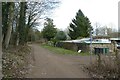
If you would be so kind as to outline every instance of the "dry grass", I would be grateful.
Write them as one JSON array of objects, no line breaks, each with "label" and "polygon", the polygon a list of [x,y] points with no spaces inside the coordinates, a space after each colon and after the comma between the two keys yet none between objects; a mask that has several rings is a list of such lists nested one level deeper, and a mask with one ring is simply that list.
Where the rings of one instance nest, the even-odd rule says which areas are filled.
[{"label": "dry grass", "polygon": [[108,56],[102,55],[104,56],[101,61],[101,63],[97,62],[99,61],[97,60],[93,63],[89,65],[85,66],[84,65],[84,70],[89,73],[90,76],[94,78],[106,78],[104,79],[113,78],[119,78],[120,76],[120,54],[118,54],[116,58],[115,54],[114,56],[112,55],[113,56],[109,55]]}]

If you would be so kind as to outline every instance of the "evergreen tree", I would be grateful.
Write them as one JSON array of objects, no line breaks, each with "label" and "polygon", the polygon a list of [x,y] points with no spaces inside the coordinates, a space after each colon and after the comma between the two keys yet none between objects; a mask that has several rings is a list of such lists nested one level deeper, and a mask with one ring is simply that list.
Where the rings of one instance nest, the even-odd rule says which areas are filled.
[{"label": "evergreen tree", "polygon": [[66,40],[67,38],[66,33],[65,35],[64,31],[58,31],[55,37],[55,39],[60,40]]},{"label": "evergreen tree", "polygon": [[71,38],[72,39],[77,39],[79,37],[88,37],[90,33],[91,25],[90,21],[89,20],[86,16],[84,16],[83,12],[81,10],[77,10],[79,11],[76,13],[76,15],[75,19],[72,20],[72,23],[70,23],[69,28],[69,33],[68,34]]},{"label": "evergreen tree", "polygon": [[49,18],[47,18],[45,24],[44,22],[44,27],[42,32],[43,38],[45,38],[49,41],[53,38],[54,38],[57,32],[57,28],[56,30],[54,23],[53,25],[53,20]]}]

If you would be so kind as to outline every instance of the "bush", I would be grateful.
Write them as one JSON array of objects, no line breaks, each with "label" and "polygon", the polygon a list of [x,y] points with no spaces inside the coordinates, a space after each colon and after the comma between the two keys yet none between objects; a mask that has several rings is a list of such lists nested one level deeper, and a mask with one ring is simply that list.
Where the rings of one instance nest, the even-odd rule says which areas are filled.
[{"label": "bush", "polygon": [[58,31],[55,37],[56,40],[66,40],[67,38],[66,33],[65,35],[64,31]]}]

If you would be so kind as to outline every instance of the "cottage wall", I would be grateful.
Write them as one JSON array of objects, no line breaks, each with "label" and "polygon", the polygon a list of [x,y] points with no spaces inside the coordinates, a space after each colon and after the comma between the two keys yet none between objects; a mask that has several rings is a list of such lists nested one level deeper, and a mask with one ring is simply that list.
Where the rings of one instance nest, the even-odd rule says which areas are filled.
[{"label": "cottage wall", "polygon": [[103,43],[101,44],[92,44],[92,49],[94,52],[94,48],[109,48],[109,52],[113,52],[114,46],[113,44],[109,43]]},{"label": "cottage wall", "polygon": [[111,48],[110,46],[111,52],[115,52],[117,50],[116,41],[112,41],[111,44]]}]

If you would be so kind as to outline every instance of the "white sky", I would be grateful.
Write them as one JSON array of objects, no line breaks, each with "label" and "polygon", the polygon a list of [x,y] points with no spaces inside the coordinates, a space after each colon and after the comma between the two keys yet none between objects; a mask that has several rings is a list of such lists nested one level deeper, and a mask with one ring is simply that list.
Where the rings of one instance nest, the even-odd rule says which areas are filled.
[{"label": "white sky", "polygon": [[64,30],[65,29],[69,26],[69,23],[73,20],[71,19],[75,18],[76,13],[80,8],[86,17],[87,16],[90,20],[93,27],[97,21],[101,26],[105,26],[106,25],[110,27],[114,27],[119,28],[117,27],[118,25],[118,4],[119,0],[62,0],[62,4],[61,2],[59,9],[58,7],[53,14],[53,17],[52,17],[57,28]]}]

